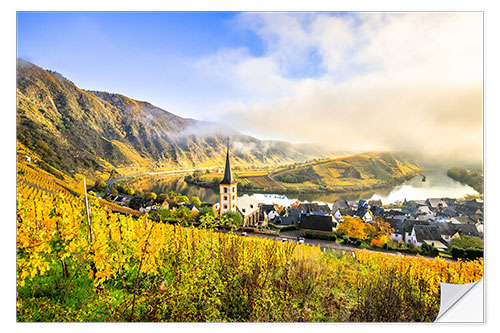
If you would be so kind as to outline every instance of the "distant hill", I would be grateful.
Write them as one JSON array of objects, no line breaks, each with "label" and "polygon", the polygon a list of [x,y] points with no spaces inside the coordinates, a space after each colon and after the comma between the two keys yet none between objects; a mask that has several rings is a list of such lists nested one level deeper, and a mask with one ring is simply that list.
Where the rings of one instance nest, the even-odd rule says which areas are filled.
[{"label": "distant hill", "polygon": [[[241,190],[283,193],[322,192],[336,192],[369,190],[395,184],[411,178],[420,172],[420,166],[408,155],[403,153],[381,152],[373,152],[344,157],[319,159],[266,170],[249,170],[235,171],[234,174]],[[187,181],[203,186],[216,187],[222,175],[218,173],[211,173],[207,174],[200,174],[186,177]]]},{"label": "distant hill", "polygon": [[230,136],[234,161],[232,166],[274,166],[282,164],[305,161],[313,158],[327,156],[317,148],[277,141],[262,141],[217,124],[182,118],[149,103],[135,100],[119,94],[82,90],[58,73],[45,70],[24,60],[17,60],[17,139],[25,148],[34,152],[50,165],[67,173],[82,173],[92,176],[106,178],[112,175],[126,175],[153,170],[215,166],[223,166],[225,157],[225,137]]},{"label": "distant hill", "polygon": [[374,152],[345,157],[310,162],[284,168],[277,171],[272,174],[272,178],[284,184],[290,186],[295,183],[310,183],[310,187],[316,185],[319,187],[333,189],[337,188],[354,187],[368,188],[386,183],[391,183],[415,175],[420,169],[419,165],[407,155],[388,152]]}]

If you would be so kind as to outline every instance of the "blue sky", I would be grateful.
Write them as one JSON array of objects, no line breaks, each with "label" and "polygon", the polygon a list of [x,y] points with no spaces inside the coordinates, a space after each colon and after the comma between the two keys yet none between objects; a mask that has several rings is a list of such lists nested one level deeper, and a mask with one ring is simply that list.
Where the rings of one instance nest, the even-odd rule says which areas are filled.
[{"label": "blue sky", "polygon": [[[443,150],[453,157],[459,152],[465,158],[482,158],[482,121],[483,37],[481,12],[391,13],[265,12],[21,12],[17,16],[18,56],[43,68],[57,71],[84,89],[120,93],[135,99],[144,100],[183,117],[224,123],[242,132],[261,138],[314,143],[340,150],[373,150],[377,149],[412,150],[443,156]],[[408,131],[409,126],[418,126],[412,131]]]},{"label": "blue sky", "polygon": [[212,13],[182,12],[119,12],[115,13],[97,12],[19,12],[17,17],[18,35],[18,56],[46,69],[56,70],[82,88],[121,93],[133,98],[150,101],[174,113],[184,116],[203,117],[202,112],[197,109],[203,107],[203,101],[214,101],[220,98],[220,86],[204,78],[200,78],[192,64],[195,60],[224,48],[246,48],[251,56],[259,56],[263,51],[263,45],[260,39],[252,32],[236,26],[233,21],[235,14],[230,12]]}]

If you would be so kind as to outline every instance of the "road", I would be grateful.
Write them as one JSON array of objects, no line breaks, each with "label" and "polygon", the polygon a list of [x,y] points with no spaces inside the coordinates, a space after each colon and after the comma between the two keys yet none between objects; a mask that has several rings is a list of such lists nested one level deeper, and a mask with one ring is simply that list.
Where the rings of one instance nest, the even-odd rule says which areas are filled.
[{"label": "road", "polygon": [[[357,249],[362,250],[363,248],[352,246],[330,241],[325,240],[309,239],[304,239],[304,244],[315,246],[320,246],[321,251],[330,250],[336,250],[353,252]],[[274,236],[255,233],[248,233],[248,237],[254,237],[271,239],[278,240],[286,239],[286,241],[291,242],[297,242],[297,237],[278,235],[280,236]],[[394,255],[411,256],[415,258],[416,254],[409,253],[405,253],[394,251],[387,251],[371,249],[366,249],[367,251],[387,254]],[[455,261],[448,258],[442,258],[448,261]],[[434,259],[434,257],[423,256],[427,258]]]},{"label": "road", "polygon": [[180,175],[199,170],[207,170],[216,169],[219,167],[202,167],[202,168],[180,169],[176,170],[154,171],[137,174],[129,175],[123,177],[111,179],[106,180],[105,182],[108,186],[108,190],[110,189],[112,184],[118,181],[129,178],[134,177],[144,176],[157,175],[173,175],[178,174]]}]

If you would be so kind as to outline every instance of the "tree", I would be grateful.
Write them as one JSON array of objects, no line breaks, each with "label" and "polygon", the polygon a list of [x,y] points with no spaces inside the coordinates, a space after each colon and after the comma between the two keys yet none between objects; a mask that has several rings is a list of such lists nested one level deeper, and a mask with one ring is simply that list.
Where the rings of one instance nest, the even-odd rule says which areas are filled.
[{"label": "tree", "polygon": [[394,232],[394,231],[393,227],[392,229],[389,223],[385,221],[382,217],[377,216],[371,223],[371,228],[368,229],[369,233],[368,237],[373,240],[374,239],[378,240],[375,242],[379,243],[381,242],[386,244],[389,240],[390,235]]},{"label": "tree", "polygon": [[477,237],[464,235],[465,236],[463,236],[459,238],[455,238],[450,241],[449,248],[453,246],[464,249],[469,248],[476,248],[483,249],[484,246],[483,241],[481,238]]},{"label": "tree", "polygon": [[160,193],[162,194],[159,194],[156,200],[157,202],[162,203],[166,200],[168,199],[168,194],[164,193]]},{"label": "tree", "polygon": [[157,212],[157,214],[155,216],[156,219],[162,222],[166,221],[171,215],[169,210],[167,209],[159,209]]},{"label": "tree", "polygon": [[192,196],[191,199],[191,205],[192,203],[195,207],[199,208],[201,205],[201,200],[196,196]]},{"label": "tree", "polygon": [[231,229],[232,230],[239,229],[237,228],[241,227],[242,222],[242,218],[240,214],[238,212],[234,211],[227,211],[222,215],[221,220],[222,225],[226,228],[226,227]]},{"label": "tree", "polygon": [[134,195],[135,192],[134,189],[128,187],[126,188],[125,189],[124,193],[128,195]]},{"label": "tree", "polygon": [[198,226],[201,228],[212,229],[216,227],[216,221],[214,216],[209,214],[205,214],[199,218],[200,225]]},{"label": "tree", "polygon": [[148,200],[156,200],[157,196],[156,193],[152,192],[148,192],[144,193],[144,198]]},{"label": "tree", "polygon": [[196,218],[197,221],[201,221],[201,218],[206,215],[211,215],[209,216],[215,217],[215,215],[214,211],[212,207],[209,207],[205,206],[200,209]]},{"label": "tree", "polygon": [[114,187],[112,188],[110,193],[113,195],[117,195],[118,193],[118,191],[116,187]]},{"label": "tree", "polygon": [[181,224],[179,225],[187,226],[187,222],[191,219],[192,215],[192,214],[191,210],[186,207],[182,205],[177,208],[176,209],[171,211],[171,216],[177,219],[177,221]]},{"label": "tree", "polygon": [[367,239],[368,235],[374,231],[372,231],[373,227],[370,224],[365,222],[359,217],[355,217],[345,216],[343,222],[340,222],[336,232],[341,236],[355,237],[363,240]]},{"label": "tree", "polygon": [[107,188],[107,184],[104,181],[100,180],[99,181],[98,180],[94,186],[94,189],[98,192],[105,192]]},{"label": "tree", "polygon": [[138,197],[143,197],[144,195],[143,191],[141,189],[137,189],[136,191],[135,189],[135,196]]},{"label": "tree", "polygon": [[184,203],[189,204],[190,202],[188,197],[184,195],[179,194],[176,198],[176,203]]}]

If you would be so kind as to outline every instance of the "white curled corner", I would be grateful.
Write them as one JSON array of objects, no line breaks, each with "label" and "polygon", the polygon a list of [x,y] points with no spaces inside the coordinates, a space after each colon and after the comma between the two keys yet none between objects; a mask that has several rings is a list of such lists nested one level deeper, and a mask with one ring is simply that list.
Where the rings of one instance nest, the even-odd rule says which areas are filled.
[{"label": "white curled corner", "polygon": [[465,284],[455,284],[441,283],[441,289],[440,310],[435,322],[441,322],[455,323],[458,322],[484,322],[484,294],[483,292],[484,282],[482,277],[481,279],[473,283]]}]

